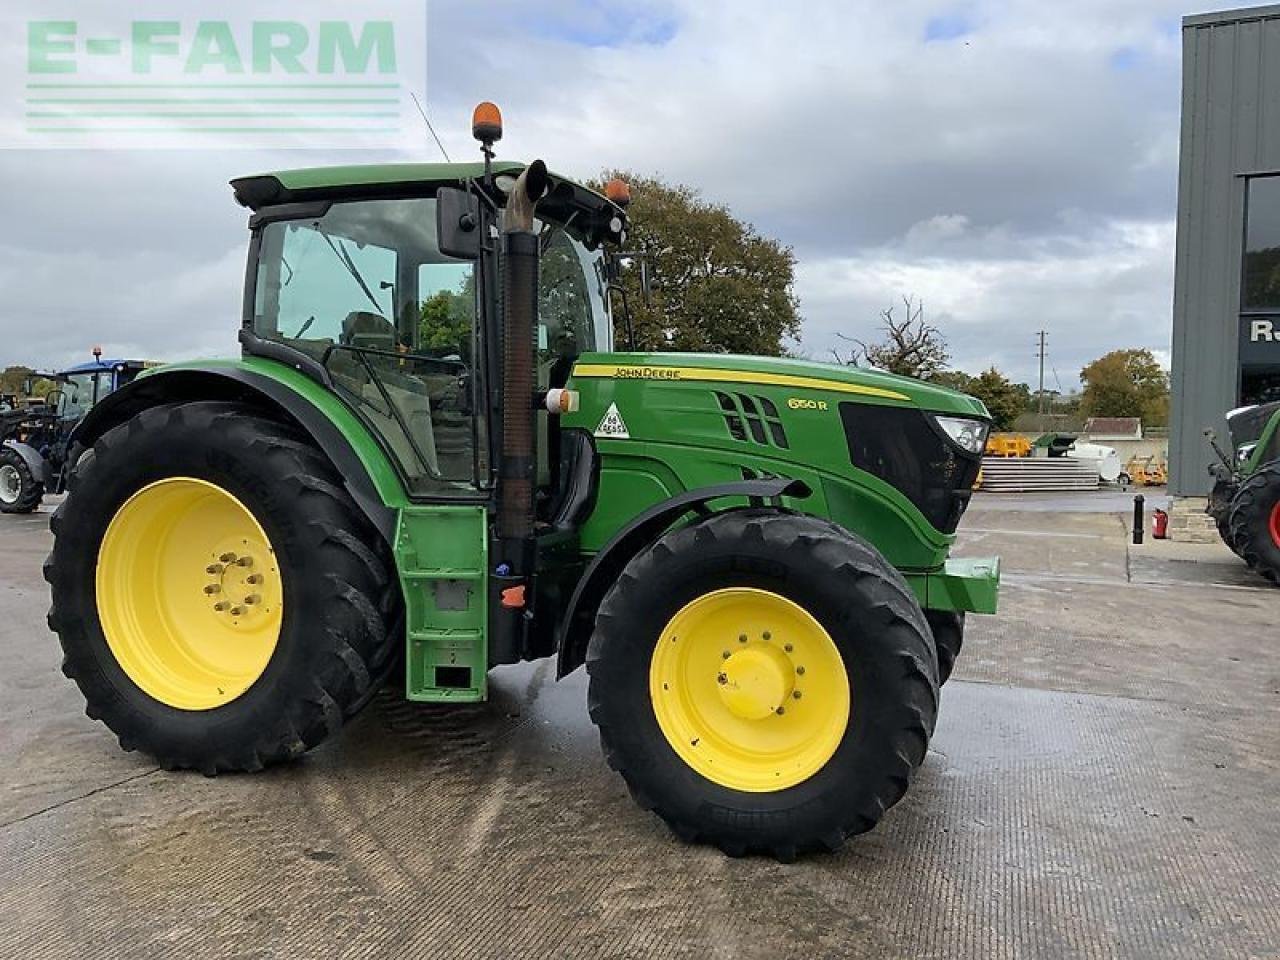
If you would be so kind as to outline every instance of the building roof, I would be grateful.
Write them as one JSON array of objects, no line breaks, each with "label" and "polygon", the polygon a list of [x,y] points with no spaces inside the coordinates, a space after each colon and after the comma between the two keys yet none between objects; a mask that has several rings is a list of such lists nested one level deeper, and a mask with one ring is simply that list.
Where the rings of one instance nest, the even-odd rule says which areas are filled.
[{"label": "building roof", "polygon": [[1268,19],[1280,17],[1280,5],[1273,4],[1244,8],[1232,9],[1184,16],[1182,22],[1184,27],[1194,27],[1215,25],[1250,20]]},{"label": "building roof", "polygon": [[1117,418],[1098,417],[1087,419],[1082,433],[1096,439],[1105,437],[1109,438],[1142,439],[1142,428],[1141,419],[1127,417]]}]

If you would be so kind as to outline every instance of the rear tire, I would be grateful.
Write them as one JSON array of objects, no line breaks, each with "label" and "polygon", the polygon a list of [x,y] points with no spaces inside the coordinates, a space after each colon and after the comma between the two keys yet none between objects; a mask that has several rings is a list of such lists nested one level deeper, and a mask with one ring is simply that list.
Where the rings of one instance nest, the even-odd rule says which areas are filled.
[{"label": "rear tire", "polygon": [[931,630],[937,655],[938,665],[939,685],[945,684],[951,675],[957,658],[962,648],[965,623],[965,615],[961,612],[927,610],[925,615]]},{"label": "rear tire", "polygon": [[[195,768],[207,773],[255,770],[296,756],[332,735],[371,698],[394,661],[397,636],[387,629],[400,615],[388,548],[346,492],[333,466],[298,432],[235,403],[198,402],[149,408],[101,437],[78,461],[67,497],[53,516],[54,547],[44,570],[53,592],[48,624],[59,636],[65,655],[62,671],[82,689],[88,715],[105,723],[119,738],[122,748],[152,753],[164,768]],[[123,642],[150,643],[145,630],[135,639],[116,626],[109,642],[102,617],[132,595],[112,584],[130,581],[131,569],[97,570],[99,557],[117,556],[102,546],[114,519],[128,514],[121,507],[166,480],[181,483],[184,477],[236,498],[268,537],[268,555],[281,584],[278,634],[246,689],[213,706],[181,708],[150,686],[146,654],[128,668],[129,658],[116,655]],[[145,544],[133,549],[145,577],[166,543],[176,549],[174,526],[167,541],[155,533],[158,520],[129,532]],[[165,590],[166,606],[183,612],[204,600],[197,585],[192,602],[176,599],[182,591]],[[208,641],[218,625],[185,631],[193,647]],[[205,620],[169,619],[161,623],[205,625]],[[207,617],[203,607],[189,617]]]},{"label": "rear tire", "polygon": [[[632,560],[602,602],[587,657],[590,714],[599,730],[607,762],[622,775],[638,805],[656,812],[683,840],[711,842],[730,856],[762,851],[784,861],[811,849],[837,850],[847,836],[871,829],[906,790],[911,776],[925,756],[937,712],[937,665],[927,623],[908,585],[871,545],[826,520],[774,510],[752,509],[726,512],[669,533]],[[781,606],[803,610],[833,646],[825,669],[845,686],[825,685],[817,668],[779,699],[792,712],[787,722],[800,723],[805,710],[830,711],[839,724],[829,755],[810,773],[778,790],[748,782],[736,789],[695,768],[684,743],[665,732],[657,712],[670,713],[655,664],[662,663],[673,621],[705,600],[730,594],[770,596]],[[756,647],[784,666],[778,676],[789,676],[782,644],[793,634],[798,652],[806,635],[774,628],[781,636],[760,629],[763,621],[744,619],[742,630],[686,631],[686,643],[710,642],[712,663]],[[745,733],[719,758],[742,759],[750,772],[785,763],[770,748],[756,748],[781,732],[779,709],[746,718],[747,730],[763,730],[760,741]],[[718,698],[727,699],[725,674],[709,669],[681,689],[671,686],[673,700],[701,700],[710,718]],[[714,747],[726,728],[711,723],[705,745]],[[810,697],[790,699],[806,685]],[[844,716],[831,704],[843,700]]]},{"label": "rear tire", "polygon": [[41,503],[44,491],[43,482],[35,477],[24,458],[12,447],[0,445],[0,513],[19,514],[28,514],[37,510]]},{"label": "rear tire", "polygon": [[1252,568],[1274,584],[1280,585],[1280,461],[1273,461],[1264,465],[1242,482],[1232,502],[1229,523],[1230,545]]}]

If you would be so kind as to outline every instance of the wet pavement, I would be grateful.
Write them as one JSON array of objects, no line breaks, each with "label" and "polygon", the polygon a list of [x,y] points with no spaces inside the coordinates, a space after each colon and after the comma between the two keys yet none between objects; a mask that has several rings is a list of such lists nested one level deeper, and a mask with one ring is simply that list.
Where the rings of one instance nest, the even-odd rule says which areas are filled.
[{"label": "wet pavement", "polygon": [[960,552],[1003,555],[1006,579],[999,616],[973,619],[928,755],[908,795],[871,834],[851,840],[843,852],[784,865],[683,845],[632,802],[603,761],[585,709],[585,679],[580,673],[557,685],[547,662],[495,671],[488,704],[448,709],[406,704],[385,693],[339,737],[289,768],[215,779],[159,771],[143,756],[121,753],[105,728],[85,718],[77,690],[57,672],[60,654],[43,621],[48,597],[38,568],[48,547],[47,516],[0,520],[0,957],[630,957],[1195,958],[1280,956],[1280,752],[1275,733],[1280,716],[1280,597],[1221,550],[1184,554],[1126,546],[1127,519],[1085,494],[1058,499],[1050,512],[1036,496],[979,496],[965,522]]}]

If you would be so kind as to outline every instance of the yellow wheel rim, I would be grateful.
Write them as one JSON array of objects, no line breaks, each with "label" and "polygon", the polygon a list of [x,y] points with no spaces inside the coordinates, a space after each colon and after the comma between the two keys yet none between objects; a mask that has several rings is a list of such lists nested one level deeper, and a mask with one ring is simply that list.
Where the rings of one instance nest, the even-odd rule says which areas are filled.
[{"label": "yellow wheel rim", "polygon": [[200,479],[176,477],[149,484],[130,497],[112,518],[99,549],[96,576],[97,611],[110,651],[129,678],[148,695],[169,706],[186,710],[207,710],[227,704],[243,694],[263,673],[277,646],[283,614],[283,587],[274,550],[260,524],[239,500],[221,487]]},{"label": "yellow wheel rim", "polygon": [[843,659],[827,631],[801,606],[778,594],[754,588],[727,588],[706,593],[683,606],[664,627],[651,659],[650,694],[658,724],[672,749],[697,773],[725,787],[752,793],[787,789],[813,776],[830,760],[846,731],[850,713],[850,687]]}]

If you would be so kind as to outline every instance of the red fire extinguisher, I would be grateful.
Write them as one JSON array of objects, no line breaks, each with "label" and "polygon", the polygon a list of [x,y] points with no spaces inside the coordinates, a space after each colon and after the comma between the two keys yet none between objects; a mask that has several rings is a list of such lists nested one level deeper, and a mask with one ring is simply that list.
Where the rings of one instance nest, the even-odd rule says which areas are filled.
[{"label": "red fire extinguisher", "polygon": [[1156,508],[1153,512],[1152,522],[1154,539],[1167,539],[1168,515],[1166,511]]}]

